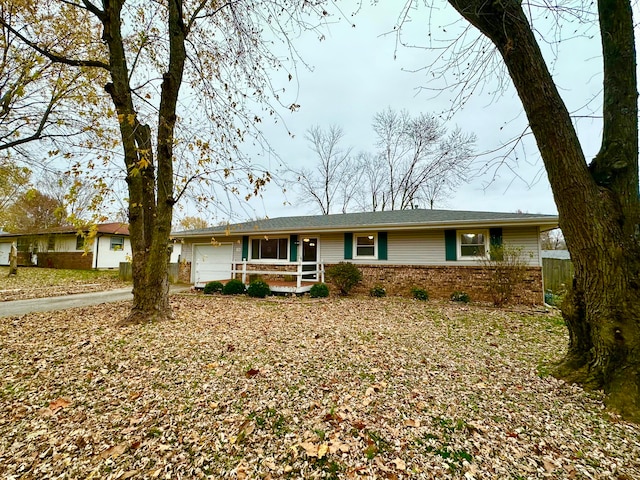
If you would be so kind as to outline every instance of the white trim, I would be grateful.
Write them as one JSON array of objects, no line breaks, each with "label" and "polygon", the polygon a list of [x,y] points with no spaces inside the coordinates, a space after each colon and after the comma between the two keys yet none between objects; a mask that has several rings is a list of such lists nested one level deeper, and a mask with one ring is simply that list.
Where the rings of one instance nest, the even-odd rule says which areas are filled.
[{"label": "white trim", "polygon": [[191,266],[190,279],[191,283],[196,284],[196,247],[201,246],[208,246],[212,247],[223,246],[231,246],[230,270],[233,270],[233,265],[235,261],[235,246],[234,242],[217,242],[214,244],[210,242],[206,243],[191,243]]},{"label": "white trim", "polygon": [[[364,232],[360,233],[353,233],[353,250],[352,255],[353,259],[372,259],[377,260],[378,256],[378,234],[371,232]],[[357,239],[361,237],[373,237],[373,245],[374,251],[373,255],[358,255],[358,244]]]},{"label": "white trim", "polygon": [[[120,235],[115,235],[108,237],[110,238],[109,249],[111,251],[123,251],[124,249],[125,237]],[[118,243],[114,245],[114,240],[117,240],[115,239],[121,240],[121,244],[119,241]],[[121,248],[114,248],[114,246],[118,246]]]},{"label": "white trim", "polygon": [[[534,217],[523,219],[498,219],[456,220],[423,223],[425,222],[388,223],[370,224],[365,226],[357,225],[322,226],[294,226],[291,230],[275,229],[259,231],[262,236],[280,236],[290,234],[294,231],[303,236],[308,231],[310,236],[314,234],[351,232],[366,233],[374,229],[378,231],[395,231],[418,230],[465,229],[487,229],[491,227],[542,227],[550,229],[557,228],[558,224],[558,216],[550,218],[546,217]],[[171,237],[178,238],[189,238],[225,234],[236,236],[255,234],[257,230],[250,231],[244,230],[231,230],[227,233],[223,231],[213,230],[209,232],[199,232],[195,233],[185,232],[177,232]]]},{"label": "white trim", "polygon": [[[262,235],[258,236],[249,236],[248,260],[251,263],[280,264],[286,264],[297,260],[290,260],[290,251],[291,247],[290,244],[291,240],[290,235],[278,235],[274,236],[268,235]],[[267,258],[253,258],[253,240],[267,240],[266,236],[270,240],[277,240],[284,239],[287,241],[286,250],[286,259],[278,258],[271,259]]]},{"label": "white trim", "polygon": [[[456,230],[457,261],[466,260],[481,260],[489,258],[490,252],[490,238],[488,229],[469,229],[465,230]],[[461,242],[461,236],[465,234],[480,234],[484,235],[485,256],[474,256],[462,255]]]}]

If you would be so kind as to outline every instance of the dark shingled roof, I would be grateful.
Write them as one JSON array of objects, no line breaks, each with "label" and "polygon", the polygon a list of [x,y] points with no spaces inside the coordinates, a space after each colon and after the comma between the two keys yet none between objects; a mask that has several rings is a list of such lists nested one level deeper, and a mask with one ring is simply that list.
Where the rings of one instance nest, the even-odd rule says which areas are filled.
[{"label": "dark shingled roof", "polygon": [[402,210],[307,216],[299,216],[272,218],[219,226],[203,229],[172,232],[172,236],[202,236],[214,234],[239,234],[310,231],[363,229],[368,228],[381,228],[398,229],[410,227],[436,227],[474,225],[535,225],[556,226],[558,219],[556,215],[549,215],[518,213],[509,213],[443,210],[411,209],[413,210]]},{"label": "dark shingled roof", "polygon": [[[76,234],[81,230],[85,232],[89,232],[89,227],[81,229],[71,226],[65,226],[61,227],[56,227],[28,232],[18,233],[0,232],[0,237],[13,237],[37,235],[62,234]],[[120,222],[113,222],[111,223],[104,223],[96,225],[98,233],[129,236],[129,228],[128,224]]]}]

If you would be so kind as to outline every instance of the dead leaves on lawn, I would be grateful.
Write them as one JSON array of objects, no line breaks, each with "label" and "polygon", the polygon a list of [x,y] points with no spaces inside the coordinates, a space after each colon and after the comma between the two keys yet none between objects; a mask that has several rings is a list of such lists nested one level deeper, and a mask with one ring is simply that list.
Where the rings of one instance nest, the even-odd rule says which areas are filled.
[{"label": "dead leaves on lawn", "polygon": [[0,478],[68,478],[72,479],[185,478],[277,479],[282,478],[397,479],[568,478],[640,478],[640,444],[638,427],[604,417],[599,394],[589,394],[545,375],[544,364],[559,357],[566,342],[563,326],[555,318],[415,302],[399,299],[340,298],[321,302],[295,299],[259,301],[246,298],[174,296],[176,318],[163,323],[118,329],[114,323],[129,312],[126,303],[20,317],[20,322],[0,320],[0,409]]}]

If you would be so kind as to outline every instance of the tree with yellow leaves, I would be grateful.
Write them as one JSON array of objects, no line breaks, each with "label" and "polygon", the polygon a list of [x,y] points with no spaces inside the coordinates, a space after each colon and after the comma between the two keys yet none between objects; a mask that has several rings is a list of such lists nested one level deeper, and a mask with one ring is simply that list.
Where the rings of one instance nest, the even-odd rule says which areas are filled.
[{"label": "tree with yellow leaves", "polygon": [[[250,110],[257,105],[269,116],[275,113],[269,102],[273,100],[270,74],[283,66],[278,55],[270,50],[275,41],[290,57],[296,53],[289,41],[290,35],[316,26],[327,14],[322,0],[308,2],[264,0],[259,1],[173,0],[154,2],[143,0],[43,0],[32,5],[22,2],[13,2],[17,6],[12,18],[1,18],[1,25],[25,46],[48,61],[82,77],[105,78],[103,86],[112,104],[106,118],[96,117],[100,102],[83,101],[78,104],[79,113],[94,117],[91,129],[105,128],[101,138],[104,143],[112,142],[107,129],[117,125],[122,162],[128,190],[128,207],[133,263],[133,308],[126,323],[138,323],[164,319],[171,315],[168,297],[167,267],[173,207],[191,182],[215,170],[227,179],[240,167],[227,161],[238,156],[238,146],[261,119]],[[189,156],[190,175],[177,179],[173,164],[184,160],[175,156],[176,150]],[[269,180],[268,173],[259,174],[247,172],[254,193]]]}]

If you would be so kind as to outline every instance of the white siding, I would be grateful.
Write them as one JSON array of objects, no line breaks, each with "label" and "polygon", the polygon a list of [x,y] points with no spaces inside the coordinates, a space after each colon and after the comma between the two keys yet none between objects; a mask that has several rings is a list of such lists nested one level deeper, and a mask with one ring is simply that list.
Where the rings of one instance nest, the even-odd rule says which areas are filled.
[{"label": "white siding", "polygon": [[389,232],[388,237],[388,259],[387,263],[394,264],[435,265],[445,264],[445,252],[444,231],[440,230],[424,230],[420,231],[396,232]]},{"label": "white siding", "polygon": [[[128,237],[124,237],[124,248],[121,250],[111,250],[111,235],[100,236],[99,233],[94,242],[93,253],[98,256],[94,260],[94,268],[102,269],[113,268],[118,268],[120,262],[125,262],[130,261],[131,255],[131,249],[130,240]],[[121,236],[115,235],[116,238]]]},{"label": "white siding", "polygon": [[[193,252],[194,245],[212,245],[212,237],[202,237],[198,238],[186,238],[181,245],[181,261],[185,261],[194,263]],[[222,235],[213,239],[216,241],[225,244],[233,243],[233,262],[242,262],[242,237],[236,236],[226,236]]]},{"label": "white siding", "polygon": [[193,246],[194,244],[190,241],[186,241],[186,240],[182,243],[181,250],[181,261],[186,262],[192,262],[193,250]]},{"label": "white siding", "polygon": [[56,236],[55,249],[56,252],[71,252],[76,251],[76,235],[70,236],[65,236],[59,235]]},{"label": "white siding", "polygon": [[178,263],[179,259],[182,259],[182,244],[180,243],[176,243],[172,244],[172,249],[170,257],[170,263]]},{"label": "white siding", "polygon": [[9,259],[11,248],[12,243],[6,242],[2,242],[4,243],[0,243],[0,265],[7,266],[10,264]]},{"label": "white siding", "polygon": [[523,256],[530,266],[540,266],[542,265],[541,261],[539,235],[539,227],[528,227],[516,228],[510,227],[503,229],[503,244],[513,245],[514,246],[523,248]]},{"label": "white siding", "polygon": [[[445,250],[444,229],[434,230],[425,229],[408,231],[388,231],[388,260],[382,261],[367,259],[359,260],[354,258],[348,261],[357,264],[421,265],[459,265],[478,266],[478,260],[467,260],[445,261]],[[539,243],[538,227],[505,227],[503,231],[503,243],[523,247],[524,259],[532,266],[540,266]],[[319,260],[328,264],[344,261],[344,233],[320,233],[306,232],[299,237],[317,237],[319,241]],[[234,262],[242,262],[242,236],[224,237],[218,240],[224,243],[234,242]],[[182,259],[192,262],[192,243],[203,244],[208,243],[208,239],[186,239],[182,251]]]},{"label": "white siding", "polygon": [[318,257],[321,262],[326,263],[336,263],[344,260],[344,234],[340,233],[341,234],[305,234],[305,236],[316,237],[319,239],[319,252]]}]

